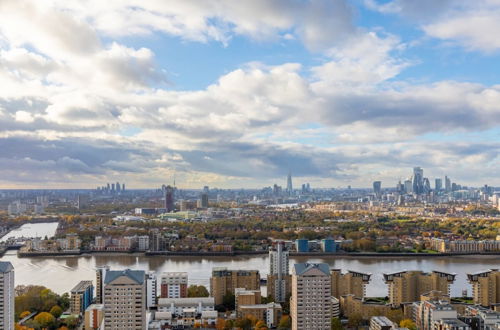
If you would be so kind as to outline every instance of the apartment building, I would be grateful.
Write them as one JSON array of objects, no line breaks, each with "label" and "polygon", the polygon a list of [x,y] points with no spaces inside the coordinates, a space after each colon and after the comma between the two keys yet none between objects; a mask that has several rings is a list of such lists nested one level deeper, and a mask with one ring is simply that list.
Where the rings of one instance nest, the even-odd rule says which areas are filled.
[{"label": "apartment building", "polygon": [[94,287],[92,281],[81,281],[71,290],[70,303],[70,309],[72,314],[83,315],[88,307],[92,304]]},{"label": "apartment building", "polygon": [[261,291],[259,290],[248,290],[241,288],[236,288],[235,291],[235,308],[238,317],[242,317],[239,313],[239,309],[238,307],[242,305],[252,305],[261,304]]},{"label": "apartment building", "polygon": [[145,271],[127,269],[122,271],[114,271],[110,270],[106,272],[106,276],[104,282],[104,321],[105,329],[114,330],[130,329],[143,330],[146,326],[146,296]]},{"label": "apartment building", "polygon": [[265,321],[268,328],[274,328],[278,326],[280,319],[282,315],[282,308],[280,304],[276,303],[270,303],[266,304],[260,304],[240,305],[238,312],[239,317],[243,317],[252,316],[258,320],[262,320]]},{"label": "apartment building", "polygon": [[294,265],[292,275],[292,296],[290,302],[290,308],[292,324],[292,330],[312,329],[319,330],[329,330],[331,326],[332,309],[331,306],[331,279],[328,265],[324,263],[317,264],[309,263],[300,263]]},{"label": "apartment building", "polygon": [[384,275],[384,279],[388,287],[389,302],[394,306],[398,306],[405,303],[419,301],[421,295],[432,290],[440,291],[449,295],[450,289],[450,285],[454,282],[456,275],[437,271],[433,271],[430,273],[425,273],[421,271],[403,271]]},{"label": "apartment building", "polygon": [[224,296],[228,293],[235,294],[236,288],[243,288],[247,290],[260,290],[260,274],[258,270],[229,270],[226,268],[214,268],[212,271],[212,276],[210,279],[210,294],[215,300],[216,305],[222,304]]},{"label": "apartment building", "polygon": [[187,298],[188,278],[188,272],[166,272],[161,274],[159,282],[160,288],[160,298]]},{"label": "apartment building", "polygon": [[414,319],[417,329],[424,330],[434,330],[434,323],[442,319],[457,319],[457,312],[448,302],[432,301],[423,301],[415,304],[415,312]]},{"label": "apartment building", "polygon": [[14,320],[15,322],[14,313],[15,315],[14,302],[15,293],[14,290],[15,286],[14,277],[14,268],[10,262],[4,262],[0,261],[0,329],[14,329]]},{"label": "apartment building", "polygon": [[101,304],[92,304],[85,310],[84,321],[84,329],[87,330],[98,330],[102,328],[103,326],[102,321],[103,323],[104,313],[104,306]]},{"label": "apartment building", "polygon": [[289,273],[289,252],[285,247],[285,242],[281,241],[277,242],[270,248],[269,253],[270,267],[267,279],[267,284],[268,296],[272,297],[277,302],[284,302],[291,293],[291,277]]},{"label": "apartment building", "polygon": [[372,274],[366,273],[362,273],[353,271],[349,271],[346,273],[342,273],[340,269],[333,269],[330,271],[331,277],[332,296],[338,298],[343,295],[352,294],[357,297],[362,298],[366,297],[366,286],[369,284]]},{"label": "apartment building", "polygon": [[369,330],[390,330],[394,328],[395,326],[393,322],[386,317],[384,316],[374,316],[370,319],[370,323]]},{"label": "apartment building", "polygon": [[500,303],[500,271],[497,269],[490,269],[490,270],[473,273],[467,275],[468,282],[472,285],[472,293],[475,304],[487,307]]},{"label": "apartment building", "polygon": [[96,269],[96,294],[95,303],[98,304],[103,304],[104,302],[104,281],[106,274],[110,269],[108,266],[101,266]]}]

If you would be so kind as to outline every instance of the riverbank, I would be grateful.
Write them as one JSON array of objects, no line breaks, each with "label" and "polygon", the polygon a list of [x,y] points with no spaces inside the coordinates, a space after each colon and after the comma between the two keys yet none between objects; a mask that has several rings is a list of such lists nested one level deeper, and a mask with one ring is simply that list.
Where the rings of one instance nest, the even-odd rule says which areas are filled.
[{"label": "riverbank", "polygon": [[[18,251],[18,257],[23,258],[69,256],[117,256],[124,255],[147,256],[189,256],[212,257],[253,256],[267,255],[269,251],[246,251],[224,252],[191,252],[169,251],[158,251],[154,252],[150,251],[143,252],[137,251],[57,251],[51,252],[47,251],[43,252],[24,252]],[[498,252],[466,253],[417,253],[387,252],[383,253],[379,252],[338,252],[334,253],[320,252],[290,252],[290,256],[305,257],[327,257],[350,258],[383,258],[392,257],[399,258],[403,257],[412,258],[447,257],[480,256],[500,256],[500,251]]]}]

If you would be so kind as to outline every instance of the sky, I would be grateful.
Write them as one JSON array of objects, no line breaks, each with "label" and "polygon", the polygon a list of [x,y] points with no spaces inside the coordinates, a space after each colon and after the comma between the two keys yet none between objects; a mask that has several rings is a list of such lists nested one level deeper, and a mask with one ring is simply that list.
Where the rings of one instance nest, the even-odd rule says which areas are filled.
[{"label": "sky", "polygon": [[255,188],[285,183],[290,170],[296,186],[308,182],[314,187],[369,187],[374,180],[382,181],[382,187],[390,187],[412,175],[412,167],[420,165],[431,180],[448,175],[455,182],[471,186],[500,184],[500,0],[147,0],[39,0],[0,0],[0,188],[91,188],[120,180],[131,188],[152,188],[175,181],[179,188],[200,188],[205,185],[223,188]]}]

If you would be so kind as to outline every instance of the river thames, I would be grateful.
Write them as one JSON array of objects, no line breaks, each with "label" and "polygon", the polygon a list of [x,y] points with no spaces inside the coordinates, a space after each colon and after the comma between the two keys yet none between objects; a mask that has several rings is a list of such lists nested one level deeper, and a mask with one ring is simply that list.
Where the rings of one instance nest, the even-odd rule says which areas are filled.
[{"label": "river thames", "polygon": [[[95,280],[95,270],[97,266],[108,265],[113,269],[122,269],[127,268],[158,272],[177,271],[189,272],[189,284],[202,284],[208,286],[212,267],[227,267],[231,269],[256,269],[260,271],[262,278],[268,274],[268,256],[205,257],[193,256],[168,256],[118,255],[100,255],[69,257],[52,257],[18,258],[16,251],[8,251],[1,261],[11,261],[15,269],[16,285],[36,284],[45,286],[59,293],[67,292],[81,280]],[[355,258],[330,256],[328,257],[290,257],[290,267],[297,262],[324,262],[329,264],[331,268],[338,268],[344,271],[349,270],[372,273],[372,279],[367,288],[367,296],[387,296],[387,287],[383,281],[382,273],[406,270],[417,270],[430,271],[435,270],[457,274],[456,280],[452,287],[452,296],[461,296],[461,289],[467,289],[470,296],[471,287],[466,280],[466,273],[500,267],[500,257],[496,256],[429,257],[425,258],[407,257],[403,258],[387,257],[359,257]]]}]

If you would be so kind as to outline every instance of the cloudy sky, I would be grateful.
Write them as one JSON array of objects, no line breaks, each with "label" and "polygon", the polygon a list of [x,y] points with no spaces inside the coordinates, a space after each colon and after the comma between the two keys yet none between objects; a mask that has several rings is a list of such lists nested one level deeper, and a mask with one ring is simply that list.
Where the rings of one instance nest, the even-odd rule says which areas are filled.
[{"label": "cloudy sky", "polygon": [[291,170],[296,185],[309,181],[313,187],[370,186],[373,180],[383,180],[383,186],[393,186],[410,175],[412,166],[421,166],[431,179],[447,174],[456,182],[472,185],[500,184],[500,0],[147,0],[30,0],[0,0],[0,188],[71,187],[92,187],[112,181],[126,182],[129,187],[155,187],[175,179],[181,188],[199,188],[205,185],[230,188],[267,186],[276,183],[284,185],[287,172]]}]

